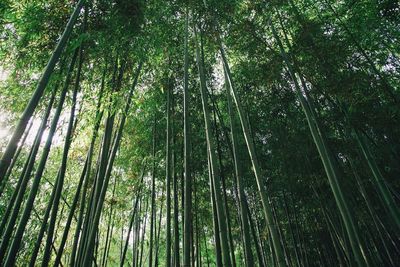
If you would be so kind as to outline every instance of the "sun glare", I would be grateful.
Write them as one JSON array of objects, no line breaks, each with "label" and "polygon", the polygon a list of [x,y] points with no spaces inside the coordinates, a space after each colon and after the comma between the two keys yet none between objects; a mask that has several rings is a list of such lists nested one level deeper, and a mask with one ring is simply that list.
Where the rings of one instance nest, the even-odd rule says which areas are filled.
[{"label": "sun glare", "polygon": [[10,74],[8,70],[4,69],[4,67],[0,65],[0,82],[5,81],[8,79],[9,75]]}]

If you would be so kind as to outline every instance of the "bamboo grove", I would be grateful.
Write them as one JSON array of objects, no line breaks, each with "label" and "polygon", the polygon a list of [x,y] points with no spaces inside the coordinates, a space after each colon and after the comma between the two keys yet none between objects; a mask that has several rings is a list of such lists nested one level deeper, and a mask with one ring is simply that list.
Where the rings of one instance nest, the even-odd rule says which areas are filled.
[{"label": "bamboo grove", "polygon": [[355,267],[400,266],[400,30],[400,4],[392,0],[342,0],[229,1],[64,0],[2,0],[0,7],[0,266],[263,266],[267,267],[348,266]]}]

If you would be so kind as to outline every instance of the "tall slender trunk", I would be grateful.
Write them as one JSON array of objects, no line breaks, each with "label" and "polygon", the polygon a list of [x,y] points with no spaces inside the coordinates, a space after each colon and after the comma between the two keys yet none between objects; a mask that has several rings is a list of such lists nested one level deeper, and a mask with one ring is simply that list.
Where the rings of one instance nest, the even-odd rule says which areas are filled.
[{"label": "tall slender trunk", "polygon": [[345,225],[346,230],[348,235],[353,253],[359,267],[360,266],[369,266],[368,261],[363,248],[362,248],[360,240],[353,216],[350,211],[342,190],[339,181],[339,172],[334,161],[334,158],[325,139],[322,134],[315,115],[310,107],[309,100],[305,99],[298,83],[297,78],[291,64],[273,24],[274,23],[270,23],[273,34],[279,46],[280,52],[286,64],[296,89],[296,93],[300,102],[306,117],[314,142],[316,145],[322,161],[337,204]]},{"label": "tall slender trunk", "polygon": [[204,116],[206,137],[207,143],[207,148],[209,156],[212,175],[210,178],[210,182],[213,186],[215,195],[216,209],[217,214],[219,223],[219,231],[221,239],[221,249],[223,261],[224,266],[231,266],[231,262],[230,258],[228,238],[226,220],[226,212],[223,206],[223,199],[221,189],[221,181],[220,174],[219,170],[217,166],[217,159],[215,154],[215,150],[214,141],[212,137],[211,128],[211,121],[208,104],[206,91],[207,91],[204,71],[203,64],[203,56],[201,53],[197,38],[196,28],[195,27],[196,49],[196,57],[200,78],[200,84],[202,103]]},{"label": "tall slender trunk", "polygon": [[12,172],[14,165],[18,162],[19,158],[18,158],[25,144],[26,140],[29,135],[31,135],[31,132],[30,132],[33,125],[34,120],[32,119],[31,119],[23,137],[22,138],[21,143],[16,151],[15,155],[12,160],[5,174],[4,178],[2,182],[0,182],[0,197],[1,197],[3,193],[7,182]]},{"label": "tall slender trunk", "polygon": [[160,210],[159,212],[158,225],[156,236],[155,245],[155,264],[153,264],[157,267],[159,264],[159,247],[160,241],[161,225],[162,213],[163,215],[164,200],[163,196],[164,194],[164,190],[163,188],[161,195],[161,200],[162,198]]},{"label": "tall slender trunk", "polygon": [[259,165],[253,142],[251,136],[250,132],[249,127],[246,120],[246,114],[243,109],[240,100],[233,83],[232,77],[226,56],[221,43],[220,46],[220,52],[223,61],[224,69],[227,75],[230,91],[231,92],[236,105],[243,132],[245,139],[252,164],[257,183],[259,193],[260,193],[264,214],[268,227],[270,231],[273,245],[277,260],[277,265],[280,267],[286,266],[283,250],[280,242],[279,237],[272,213],[272,209],[266,194],[266,191],[263,184],[264,182],[262,178],[261,169]]},{"label": "tall slender trunk", "polygon": [[240,208],[240,214],[242,223],[245,258],[246,266],[254,266],[254,262],[251,247],[251,241],[250,236],[249,225],[247,217],[247,211],[245,207],[245,194],[242,177],[242,171],[240,163],[241,162],[239,150],[238,145],[238,137],[236,125],[236,120],[233,112],[231,96],[229,92],[229,85],[227,75],[224,71],[225,77],[225,84],[227,88],[227,102],[230,125],[233,156],[235,171],[235,176],[236,176],[239,194],[238,193]]},{"label": "tall slender trunk", "polygon": [[[12,227],[11,230],[8,226],[14,227],[23,198],[34,164],[36,157],[42,138],[44,132],[46,128],[47,123],[55,98],[58,87],[57,85],[53,90],[49,103],[47,107],[40,126],[38,131],[35,137],[33,145],[26,160],[11,198],[8,202],[7,208],[3,215],[1,222],[0,229],[0,233],[2,237],[1,242],[1,246],[3,246],[3,242],[7,239],[7,231],[12,231],[13,229]],[[0,255],[4,256],[3,248],[0,248]],[[11,222],[11,225],[6,223]],[[4,228],[7,226],[7,229]]]},{"label": "tall slender trunk", "polygon": [[[139,256],[140,234],[140,228],[142,215],[142,211],[144,198],[145,193],[140,195],[139,204],[139,208],[137,216],[135,216],[135,236],[134,234],[135,239],[133,245],[133,249],[132,253],[133,253],[132,265],[133,267],[137,267],[138,265]],[[141,186],[145,187],[145,183]]]},{"label": "tall slender trunk", "polygon": [[[101,85],[98,102],[97,102],[95,122],[90,145],[87,158],[87,170],[82,172],[82,176],[85,180],[82,193],[80,204],[80,209],[77,223],[74,235],[72,249],[71,248],[70,266],[72,267],[74,265],[77,251],[78,247],[78,243],[81,231],[82,224],[84,219],[85,208],[87,191],[89,186],[92,169],[91,167],[92,163],[92,158],[95,144],[98,134],[99,127],[104,113],[101,109],[102,96],[104,91],[106,70],[107,64],[103,72]],[[57,258],[61,257],[61,255],[56,257],[55,266],[57,262]],[[60,253],[63,250],[60,244]],[[78,190],[76,195],[79,195]],[[71,208],[71,214],[73,212]],[[67,226],[65,229],[67,230]]]},{"label": "tall slender trunk", "polygon": [[283,190],[283,199],[284,209],[288,223],[289,231],[291,237],[295,255],[296,262],[297,266],[301,266],[298,249],[297,243],[294,234],[291,217],[289,211],[286,198],[285,190]]},{"label": "tall slender trunk", "polygon": [[150,232],[150,240],[149,255],[149,259],[148,263],[149,267],[153,267],[153,249],[155,230],[155,222],[156,218],[155,211],[155,192],[156,188],[155,187],[155,176],[156,166],[155,168],[156,162],[155,156],[156,152],[156,123],[157,125],[156,115],[154,114],[153,130],[152,151],[152,167],[151,188],[151,205]]},{"label": "tall slender trunk", "polygon": [[75,23],[86,0],[79,0],[67,24],[55,49],[52,54],[42,75],[39,81],[35,91],[31,98],[22,115],[6,148],[0,161],[0,183],[1,183],[13,157],[14,157],[18,144],[25,130],[27,125],[33,114],[40,100],[49,81],[54,69],[56,64],[60,58],[61,54],[65,47],[73,29]]},{"label": "tall slender trunk", "polygon": [[[212,183],[210,183],[211,203],[212,212],[213,216],[213,225],[214,233],[215,251],[216,265],[218,266],[222,266],[223,264],[222,259],[221,244],[219,232],[219,223],[217,214],[216,209],[215,195],[214,191],[214,187]],[[209,175],[211,178],[212,174],[211,165],[209,157],[208,158],[208,167]]]},{"label": "tall slender trunk", "polygon": [[[220,135],[219,128],[217,124],[216,116],[216,112],[213,109],[213,120],[215,131],[216,146],[217,150],[218,160],[218,165],[220,169],[221,180],[222,184],[222,192],[224,204],[224,208],[226,212],[226,220],[228,235],[228,239],[230,251],[230,255],[232,264],[232,266],[236,266],[235,249],[233,240],[231,223],[229,209],[227,192],[226,183],[226,177],[224,173],[225,173],[224,166],[222,162],[222,153],[220,141]],[[212,102],[214,109],[216,108],[214,101],[212,101]],[[212,93],[210,97],[213,97]]]},{"label": "tall slender trunk", "polygon": [[166,254],[165,259],[166,263],[165,267],[171,267],[171,258],[172,260],[171,253],[171,149],[170,145],[171,135],[171,93],[172,87],[169,80],[166,90],[167,98],[167,119],[166,142]]},{"label": "tall slender trunk", "polygon": [[55,261],[53,266],[57,266],[60,265],[63,252],[67,239],[69,231],[77,204],[79,200],[80,193],[85,179],[85,175],[87,171],[89,163],[88,161],[89,159],[89,154],[88,154],[85,161],[84,167],[80,176],[79,182],[75,193],[73,201],[71,205],[70,211],[69,211],[66,223],[60,243],[59,249],[58,249]]},{"label": "tall slender trunk", "polygon": [[[84,254],[86,251],[89,244],[89,236],[93,229],[97,226],[93,222],[96,211],[96,207],[100,200],[101,193],[101,189],[103,186],[105,178],[105,169],[104,165],[107,165],[108,158],[111,142],[113,125],[114,123],[114,114],[108,114],[105,124],[105,128],[101,145],[101,149],[99,155],[98,167],[97,172],[95,179],[95,183],[93,185],[89,203],[87,207],[87,210],[83,227],[82,233],[79,244],[79,248],[75,264],[81,264],[84,259]],[[93,233],[93,241],[96,233]]]},{"label": "tall slender trunk", "polygon": [[131,233],[134,221],[138,216],[137,215],[137,211],[138,203],[140,198],[143,185],[143,181],[146,168],[146,163],[144,163],[142,172],[139,184],[138,185],[139,188],[137,189],[136,196],[134,203],[133,209],[131,213],[130,218],[129,226],[125,243],[122,253],[120,263],[120,267],[123,267],[129,243],[130,233]]},{"label": "tall slender trunk", "polygon": [[184,253],[183,264],[184,267],[190,267],[190,255],[191,247],[190,243],[191,223],[192,189],[192,182],[190,166],[190,133],[189,110],[189,97],[190,97],[188,89],[189,81],[188,82],[189,62],[188,48],[189,28],[189,9],[190,8],[186,7],[185,21],[184,58],[184,90],[183,94],[184,132],[184,173],[185,177],[184,182],[184,232],[183,249]]},{"label": "tall slender trunk", "polygon": [[392,224],[397,233],[400,234],[400,212],[398,207],[394,201],[392,195],[387,186],[384,178],[366,142],[365,138],[358,132],[354,129],[354,135],[360,148],[362,153],[366,160],[371,171],[373,175],[373,180],[383,201],[389,212],[388,212],[393,222]]},{"label": "tall slender trunk", "polygon": [[[34,201],[38,191],[40,183],[51,147],[53,138],[63,106],[67,91],[69,85],[76,59],[78,54],[76,49],[71,61],[63,90],[62,90],[58,105],[50,127],[49,134],[44,147],[42,153],[31,187],[21,218],[19,222],[7,256],[5,259],[5,265],[9,266],[14,265],[19,248],[20,247],[22,238],[32,210]],[[9,242],[16,218],[16,216],[12,223],[10,221],[5,234],[7,234],[3,238],[0,250],[1,250],[0,258],[3,258],[4,254]],[[24,192],[20,191],[22,196]],[[16,212],[18,213],[19,208]]]},{"label": "tall slender trunk", "polygon": [[124,109],[118,131],[116,134],[115,141],[112,148],[107,165],[103,185],[101,190],[96,208],[93,219],[93,227],[90,231],[88,237],[88,244],[84,254],[83,263],[84,266],[88,266],[93,256],[94,240],[100,218],[109,181],[113,165],[116,155],[122,136],[127,114],[131,105],[133,93],[137,83],[142,65],[142,61],[138,67],[134,76],[134,80],[128,95],[127,102]]},{"label": "tall slender trunk", "polygon": [[62,237],[58,251],[54,264],[55,267],[59,265],[64,248],[68,235],[72,220],[77,204],[79,200],[81,188],[83,187],[82,195],[81,196],[80,209],[73,241],[70,260],[73,262],[75,258],[78,241],[79,236],[83,219],[84,212],[86,200],[86,195],[90,179],[91,172],[92,158],[95,144],[97,137],[101,119],[103,115],[103,111],[100,110],[100,107],[104,89],[104,82],[106,71],[106,67],[103,73],[101,86],[99,94],[99,98],[97,103],[96,110],[95,122],[92,134],[92,136],[84,167],[82,171],[76,191],[68,216],[66,224],[64,228],[64,232]]},{"label": "tall slender trunk", "polygon": [[[266,264],[262,255],[261,248],[261,240],[259,235],[257,235],[253,220],[251,214],[249,207],[249,205],[246,198],[244,198],[244,207],[246,210],[247,218],[246,218],[249,222],[250,229],[252,234],[256,249],[256,253],[258,261],[259,266],[263,266],[262,267],[266,266]],[[274,259],[274,253],[271,253],[271,258]],[[276,266],[275,265],[272,261],[272,266]],[[273,249],[272,245],[271,248],[272,249]]]},{"label": "tall slender trunk", "polygon": [[51,254],[51,245],[53,244],[53,240],[55,224],[57,216],[58,208],[63,188],[69,150],[71,145],[74,127],[75,114],[76,102],[80,83],[83,60],[83,50],[82,45],[80,48],[76,48],[79,50],[79,55],[78,64],[74,87],[72,94],[72,103],[70,111],[70,116],[65,139],[61,164],[57,178],[56,189],[55,196],[53,202],[48,204],[49,206],[52,205],[52,209],[50,217],[49,225],[47,231],[47,238],[45,248],[43,254],[42,267],[46,267],[48,266]]},{"label": "tall slender trunk", "polygon": [[147,220],[148,216],[147,215],[149,203],[149,198],[147,194],[146,201],[146,205],[144,215],[145,213],[145,217],[142,229],[142,235],[140,245],[140,250],[139,265],[137,266],[145,266],[142,264],[144,264],[143,260],[144,244],[145,236],[147,224]]},{"label": "tall slender trunk", "polygon": [[378,233],[379,238],[382,244],[387,258],[392,266],[395,266],[394,261],[390,252],[388,248],[385,240],[376,218],[376,213],[374,212],[372,204],[368,197],[367,193],[363,184],[357,172],[354,167],[351,159],[349,159],[350,165],[358,185],[359,190],[367,206],[368,210],[368,211],[372,219],[374,225]]},{"label": "tall slender trunk", "polygon": [[174,253],[173,257],[174,267],[180,267],[180,247],[179,240],[180,242],[179,235],[179,198],[178,179],[176,171],[176,140],[174,132],[174,96],[172,91],[171,93],[172,116],[171,121],[171,134],[173,149],[171,166],[172,164],[172,171],[171,169],[173,180],[173,193],[174,197],[173,206],[173,213],[174,215],[173,222],[174,230],[173,228],[174,244]]},{"label": "tall slender trunk", "polygon": [[[109,253],[114,232],[116,211],[115,211],[113,203],[110,204],[109,216],[107,226],[107,230],[104,248],[103,256],[101,262],[101,266],[107,266],[108,258]],[[115,195],[116,184],[117,184],[116,180],[117,178],[115,176],[113,187],[111,199],[114,199]],[[100,234],[98,230],[98,238],[97,236],[98,241],[96,242],[100,243]],[[97,259],[96,255],[94,258]]]},{"label": "tall slender trunk", "polygon": [[[42,221],[38,236],[35,243],[34,248],[31,254],[29,265],[29,266],[34,267],[36,263],[36,261],[38,254],[45,232],[47,228],[47,222],[51,211],[52,205],[48,205],[46,209],[45,213],[41,221]],[[49,199],[49,203],[53,203],[58,183],[58,181],[57,180],[52,189],[52,191]],[[58,172],[57,176],[59,176],[61,172]]]}]

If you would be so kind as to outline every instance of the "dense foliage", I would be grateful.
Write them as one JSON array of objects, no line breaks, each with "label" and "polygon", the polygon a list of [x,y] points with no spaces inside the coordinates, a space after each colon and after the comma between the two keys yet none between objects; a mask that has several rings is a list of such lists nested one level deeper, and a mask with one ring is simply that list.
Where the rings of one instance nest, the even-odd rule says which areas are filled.
[{"label": "dense foliage", "polygon": [[289,0],[285,1],[209,0],[200,1],[88,0],[1,0],[0,5],[0,225],[0,266],[146,266],[398,266],[400,259],[400,36],[400,4],[393,0]]}]

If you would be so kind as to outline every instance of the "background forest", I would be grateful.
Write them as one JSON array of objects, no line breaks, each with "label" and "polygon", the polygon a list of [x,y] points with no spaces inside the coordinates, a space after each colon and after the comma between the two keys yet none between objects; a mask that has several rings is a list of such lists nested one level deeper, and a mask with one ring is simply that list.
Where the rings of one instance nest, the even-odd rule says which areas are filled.
[{"label": "background forest", "polygon": [[270,267],[313,266],[400,266],[400,3],[394,0],[286,0],[282,1],[216,0],[195,1],[191,0],[1,0],[0,8],[0,266],[266,266]]}]

